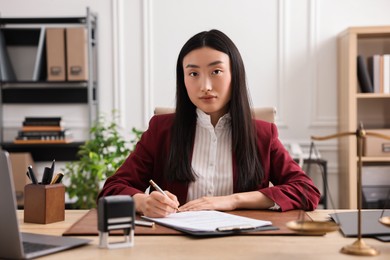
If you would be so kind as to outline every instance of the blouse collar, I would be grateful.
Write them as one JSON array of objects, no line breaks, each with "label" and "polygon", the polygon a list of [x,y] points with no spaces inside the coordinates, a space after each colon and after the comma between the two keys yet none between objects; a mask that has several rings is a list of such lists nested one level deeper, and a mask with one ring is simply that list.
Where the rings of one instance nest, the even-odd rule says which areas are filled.
[{"label": "blouse collar", "polygon": [[[214,128],[211,122],[211,119],[210,115],[207,114],[198,108],[196,109],[197,117],[197,124],[200,126],[207,128]],[[223,115],[218,121],[215,127],[216,128],[220,129],[221,128],[225,128],[230,127],[231,118],[230,113],[226,113],[228,114]]]}]

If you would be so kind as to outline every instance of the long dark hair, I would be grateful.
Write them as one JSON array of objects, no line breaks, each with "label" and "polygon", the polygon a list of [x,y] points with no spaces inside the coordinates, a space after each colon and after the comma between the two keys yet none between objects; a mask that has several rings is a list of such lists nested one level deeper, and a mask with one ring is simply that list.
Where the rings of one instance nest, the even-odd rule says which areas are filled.
[{"label": "long dark hair", "polygon": [[180,51],[177,62],[176,73],[177,80],[176,87],[176,114],[172,128],[170,149],[168,155],[168,160],[167,167],[165,171],[166,178],[170,181],[175,181],[188,182],[196,180],[196,175],[191,166],[191,159],[196,126],[196,107],[191,101],[186,90],[184,80],[183,59],[191,51],[204,47],[209,47],[224,53],[228,55],[230,59],[232,79],[232,93],[230,103],[230,107],[232,134],[232,148],[238,172],[237,186],[239,191],[255,190],[265,175],[261,164],[259,152],[257,148],[256,135],[251,113],[249,97],[246,82],[246,77],[244,65],[240,54],[237,48],[230,38],[223,33],[217,30],[212,30],[199,33],[188,40]]}]

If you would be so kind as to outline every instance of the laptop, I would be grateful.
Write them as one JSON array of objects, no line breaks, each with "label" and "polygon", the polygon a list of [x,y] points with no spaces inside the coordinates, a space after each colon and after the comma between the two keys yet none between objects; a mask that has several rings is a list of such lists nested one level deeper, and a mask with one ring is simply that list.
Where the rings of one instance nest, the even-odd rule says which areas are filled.
[{"label": "laptop", "polygon": [[14,188],[12,170],[8,152],[4,151],[0,149],[0,234],[0,259],[29,259],[50,254],[72,248],[88,244],[92,240],[67,237],[27,233],[21,233],[19,230],[19,225],[16,211],[17,207]]}]

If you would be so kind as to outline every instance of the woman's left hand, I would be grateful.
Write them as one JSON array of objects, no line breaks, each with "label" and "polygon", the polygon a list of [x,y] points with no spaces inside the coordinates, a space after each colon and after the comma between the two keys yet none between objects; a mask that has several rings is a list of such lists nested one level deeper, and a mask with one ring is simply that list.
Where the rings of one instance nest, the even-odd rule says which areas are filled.
[{"label": "woman's left hand", "polygon": [[198,199],[193,200],[187,203],[180,207],[179,206],[179,211],[188,211],[209,210],[214,210],[227,211],[234,210],[236,209],[234,196],[230,195],[228,196],[206,197],[202,197]]},{"label": "woman's left hand", "polygon": [[248,192],[236,193],[229,195],[225,196],[207,197],[202,197],[188,202],[179,208],[179,211],[187,211],[206,210],[210,210],[229,211],[239,209],[268,209],[274,205],[274,201],[267,197],[261,192],[255,191]]}]

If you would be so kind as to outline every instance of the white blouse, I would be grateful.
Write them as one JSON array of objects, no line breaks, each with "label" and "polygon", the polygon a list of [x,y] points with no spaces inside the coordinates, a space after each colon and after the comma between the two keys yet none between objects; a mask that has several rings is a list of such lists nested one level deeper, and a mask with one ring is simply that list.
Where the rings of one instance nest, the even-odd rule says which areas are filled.
[{"label": "white blouse", "polygon": [[187,201],[190,201],[205,196],[218,196],[229,195],[233,193],[233,174],[232,155],[231,132],[231,128],[230,124],[231,118],[229,113],[220,118],[214,129],[211,123],[211,117],[199,109],[197,109],[197,120],[192,160],[192,167],[196,175],[196,181],[190,183],[188,192]]}]

